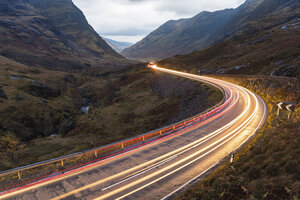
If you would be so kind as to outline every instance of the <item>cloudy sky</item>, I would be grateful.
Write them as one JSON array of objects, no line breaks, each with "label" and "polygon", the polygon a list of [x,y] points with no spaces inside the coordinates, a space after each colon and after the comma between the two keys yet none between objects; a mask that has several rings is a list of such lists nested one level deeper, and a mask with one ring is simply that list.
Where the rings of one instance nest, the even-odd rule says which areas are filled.
[{"label": "cloudy sky", "polygon": [[126,41],[134,43],[140,40],[154,30],[167,21],[173,19],[188,18],[193,16],[204,10],[209,11],[213,11],[228,8],[235,8],[241,4],[246,0],[72,0],[84,13],[88,21],[101,36],[120,41]]}]

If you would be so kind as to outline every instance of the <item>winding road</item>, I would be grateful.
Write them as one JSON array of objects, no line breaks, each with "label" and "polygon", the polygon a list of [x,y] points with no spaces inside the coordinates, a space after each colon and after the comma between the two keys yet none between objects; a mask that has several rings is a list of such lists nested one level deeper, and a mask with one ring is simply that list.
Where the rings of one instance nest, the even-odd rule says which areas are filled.
[{"label": "winding road", "polygon": [[212,78],[185,73],[162,68],[152,65],[153,70],[157,70],[162,72],[176,75],[216,85],[223,89],[227,101],[231,101],[221,111],[196,125],[179,130],[177,134],[172,134],[159,140],[154,141],[138,148],[83,168],[74,172],[70,172],[56,178],[40,183],[33,184],[29,187],[24,187],[14,191],[0,195],[0,199],[22,199],[26,200],[41,199],[51,199],[55,200],[64,199],[144,199],[167,199],[189,183],[208,171],[213,167],[221,160],[239,147],[249,139],[257,130],[261,128],[265,121],[267,116],[267,108],[263,100],[258,96],[252,92],[240,86]]}]

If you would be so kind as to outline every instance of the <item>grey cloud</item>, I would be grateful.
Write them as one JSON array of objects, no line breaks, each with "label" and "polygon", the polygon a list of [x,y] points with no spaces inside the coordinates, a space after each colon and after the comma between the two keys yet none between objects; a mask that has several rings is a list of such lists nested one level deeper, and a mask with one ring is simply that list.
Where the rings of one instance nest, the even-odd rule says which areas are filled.
[{"label": "grey cloud", "polygon": [[197,14],[202,11],[212,11],[235,7],[235,6],[239,5],[245,1],[246,0],[212,0],[214,1],[202,0],[162,0],[164,1],[160,1],[160,3],[157,8],[158,9],[162,11],[167,11],[174,12],[178,15],[192,15]]},{"label": "grey cloud", "polygon": [[[120,36],[118,35],[128,36],[145,35],[149,33],[149,31],[152,31],[152,29],[148,27],[142,27],[140,28],[123,28],[119,30],[115,31],[111,31],[109,30],[105,31],[101,31],[102,34],[105,35]],[[101,30],[97,31],[100,32],[100,31]]]},{"label": "grey cloud", "polygon": [[89,22],[100,35],[123,36],[131,37],[144,35],[145,36],[157,28],[168,20],[191,17],[204,10],[212,11],[226,8],[235,7],[242,3],[245,0],[216,0],[212,1],[204,0],[72,0],[84,13]]}]

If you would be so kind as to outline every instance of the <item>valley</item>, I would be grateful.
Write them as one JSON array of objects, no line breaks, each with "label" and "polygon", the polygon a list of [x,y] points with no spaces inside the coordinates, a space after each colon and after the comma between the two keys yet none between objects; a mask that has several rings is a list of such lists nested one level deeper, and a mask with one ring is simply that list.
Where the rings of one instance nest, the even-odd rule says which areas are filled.
[{"label": "valley", "polygon": [[[159,74],[153,74],[146,69],[143,64],[122,69],[88,74],[80,74],[46,70],[29,67],[0,56],[0,68],[1,72],[0,81],[1,88],[7,98],[0,98],[1,104],[0,108],[1,114],[0,119],[1,141],[5,141],[5,136],[10,135],[13,140],[20,142],[18,151],[14,152],[13,156],[3,148],[1,154],[1,168],[6,169],[77,152],[131,137],[183,119],[201,112],[220,101],[222,94],[215,89],[202,84]],[[193,108],[193,104],[200,104],[197,108]],[[88,107],[87,111],[82,109]]]},{"label": "valley", "polygon": [[[65,199],[225,199],[300,199],[299,167],[300,65],[300,0],[246,0],[234,8],[225,8],[215,11],[199,11],[191,17],[170,20],[158,26],[151,22],[166,16],[188,16],[179,14],[190,13],[182,7],[203,4],[193,0],[185,5],[176,0],[170,6],[161,1],[87,1],[80,4],[74,0],[0,0],[0,199]],[[144,38],[134,44],[130,42],[120,42],[102,37],[100,33],[116,38],[135,40],[144,34]],[[280,108],[278,102],[287,102],[294,108]],[[121,16],[128,15],[130,20],[116,16],[116,12]],[[77,5],[84,6],[86,14]],[[145,20],[142,26],[137,20]]]}]

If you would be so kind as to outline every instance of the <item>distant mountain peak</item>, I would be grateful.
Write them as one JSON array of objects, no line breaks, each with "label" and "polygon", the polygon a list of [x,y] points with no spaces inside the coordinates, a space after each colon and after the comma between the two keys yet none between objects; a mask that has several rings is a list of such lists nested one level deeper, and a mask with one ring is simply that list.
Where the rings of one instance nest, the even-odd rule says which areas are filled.
[{"label": "distant mountain peak", "polygon": [[119,53],[125,49],[131,46],[132,44],[133,46],[133,43],[127,42],[122,42],[118,41],[103,37],[103,38],[115,51]]},{"label": "distant mountain peak", "polygon": [[[179,55],[186,54],[207,48],[214,44],[215,44],[228,38],[234,34],[245,31],[255,31],[260,28],[271,26],[291,20],[296,13],[296,10],[299,0],[247,0],[240,7],[233,9],[226,9],[214,12],[203,11],[191,18],[187,19],[171,20],[162,25],[157,29],[152,32],[141,41],[122,51],[122,55],[132,59],[149,60],[157,60]],[[256,26],[251,25],[251,22],[265,19],[267,19]]]}]

